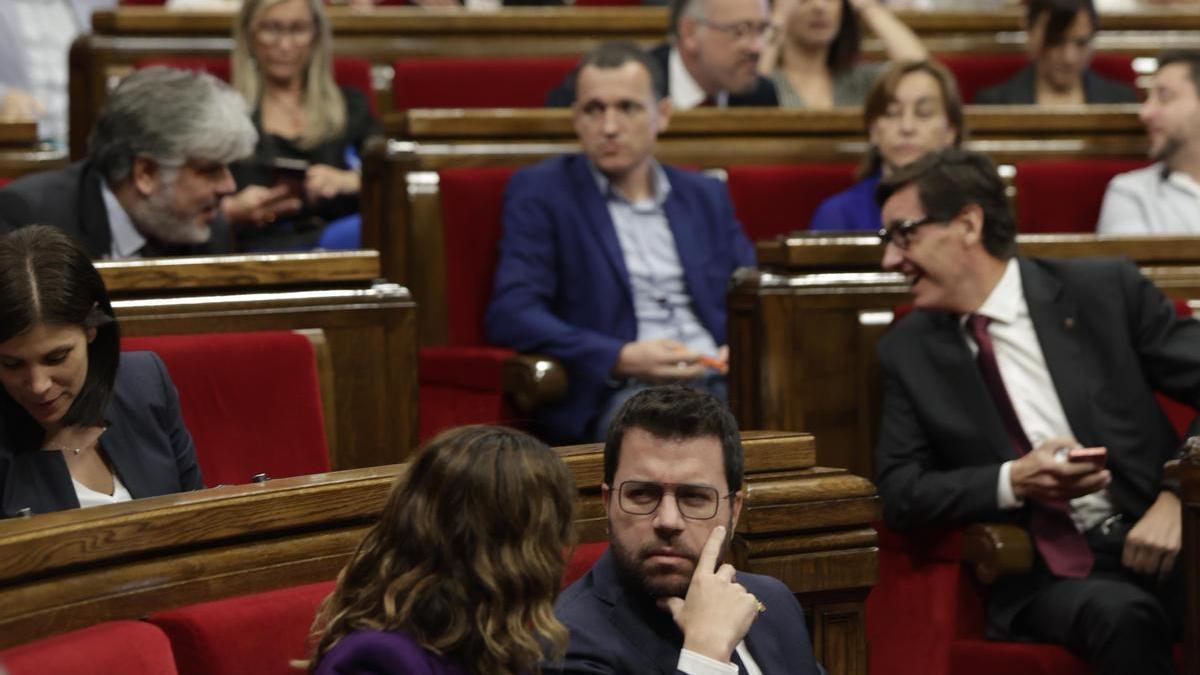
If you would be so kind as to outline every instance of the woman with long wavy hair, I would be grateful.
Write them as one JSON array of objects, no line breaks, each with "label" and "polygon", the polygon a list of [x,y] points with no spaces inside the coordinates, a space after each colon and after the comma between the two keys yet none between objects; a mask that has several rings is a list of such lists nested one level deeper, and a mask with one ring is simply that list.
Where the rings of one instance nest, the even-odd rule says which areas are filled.
[{"label": "woman with long wavy hair", "polygon": [[573,478],[564,464],[550,448],[525,433],[499,427],[474,426],[450,430],[433,439],[395,484],[379,522],[369,531],[339,578],[336,590],[323,604],[313,628],[318,642],[308,672],[320,675],[417,672],[438,675],[519,675],[536,672],[542,658],[559,659],[566,645],[567,631],[552,613],[572,542]]}]

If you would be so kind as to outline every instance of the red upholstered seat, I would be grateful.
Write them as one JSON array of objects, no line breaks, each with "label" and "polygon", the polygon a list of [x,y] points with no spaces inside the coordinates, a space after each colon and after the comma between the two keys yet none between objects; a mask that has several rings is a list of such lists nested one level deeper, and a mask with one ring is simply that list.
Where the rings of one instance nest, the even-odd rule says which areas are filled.
[{"label": "red upholstered seat", "polygon": [[393,86],[395,107],[399,110],[418,108],[489,108],[500,107],[539,108],[544,105],[548,92],[560,83],[574,68],[579,59],[572,57],[493,57],[489,58],[460,58],[404,60],[395,62]]},{"label": "red upholstered seat", "polygon": [[275,478],[325,472],[330,468],[314,351],[307,337],[289,332],[262,332],[123,338],[123,351],[150,350],[162,357],[180,394],[183,417],[193,437],[206,485],[247,483],[256,472]]},{"label": "red upholstered seat", "polygon": [[289,667],[290,660],[307,658],[309,651],[308,637],[318,606],[334,589],[335,581],[323,582],[194,605],[152,615],[149,620],[169,637],[179,675],[294,675],[302,671]]},{"label": "red upholstered seat", "polygon": [[1016,213],[1019,232],[1057,232],[1090,233],[1095,232],[1101,205],[1108,183],[1115,175],[1145,166],[1148,160],[1124,158],[1099,159],[1028,161],[1015,163]]},{"label": "red upholstered seat", "polygon": [[563,588],[567,587],[586,574],[599,558],[607,551],[609,545],[606,541],[602,542],[581,543],[575,550],[569,562],[563,581]]},{"label": "red upholstered seat", "polygon": [[[370,61],[366,59],[345,57],[336,57],[333,64],[335,82],[341,86],[362,92],[367,98],[373,114],[377,114],[377,105],[372,84],[371,67]],[[135,68],[143,68],[154,66],[166,66],[186,70],[206,72],[227,82],[231,82],[231,64],[229,59],[179,56],[166,58],[147,58],[136,62]]]},{"label": "red upholstered seat", "polygon": [[751,241],[768,239],[797,230],[807,229],[814,213],[823,200],[854,185],[855,166],[847,164],[798,164],[794,165],[756,165],[732,166],[727,169],[728,186],[736,214]]},{"label": "red upholstered seat", "polygon": [[[1029,63],[1027,55],[1018,53],[997,53],[993,54],[975,54],[941,55],[937,57],[954,75],[964,103],[973,103],[978,91],[1002,83],[1015,75]],[[1091,66],[1100,75],[1126,84],[1136,89],[1137,75],[1132,66],[1132,57],[1124,54],[1108,53],[1099,53],[1094,55]]]},{"label": "red upholstered seat", "polygon": [[444,262],[446,289],[447,345],[420,349],[420,437],[425,440],[444,428],[471,423],[517,423],[501,389],[502,364],[515,352],[486,346],[482,319],[490,299],[502,228],[503,193],[516,168],[487,168],[482,169],[447,169],[439,173],[443,235],[446,254]]},{"label": "red upholstered seat", "polygon": [[157,627],[138,621],[113,621],[59,635],[16,647],[0,652],[0,662],[11,675],[169,675],[176,675],[175,660],[167,636]]}]

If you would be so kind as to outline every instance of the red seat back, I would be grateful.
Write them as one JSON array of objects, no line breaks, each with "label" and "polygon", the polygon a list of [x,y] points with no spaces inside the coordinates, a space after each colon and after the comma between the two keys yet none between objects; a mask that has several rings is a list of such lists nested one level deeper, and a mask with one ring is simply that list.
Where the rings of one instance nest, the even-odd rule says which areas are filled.
[{"label": "red seat back", "polygon": [[393,84],[395,108],[399,110],[418,108],[489,108],[498,107],[539,108],[544,105],[548,92],[560,83],[575,67],[578,59],[574,57],[506,57],[502,58],[463,58],[402,60],[395,63]]},{"label": "red seat back", "polygon": [[[1003,83],[1014,76],[1030,63],[1026,54],[1019,53],[992,54],[954,54],[939,55],[938,59],[954,74],[963,102],[968,104],[973,103],[978,91]],[[1132,56],[1115,53],[1096,53],[1091,64],[1092,69],[1101,75],[1136,88],[1137,75],[1132,66]]]},{"label": "red seat back", "polygon": [[727,169],[728,186],[736,214],[751,241],[768,239],[797,230],[807,229],[814,213],[822,201],[854,185],[855,166],[848,164],[799,164],[795,165],[758,165],[732,166]]},{"label": "red seat back", "polygon": [[598,542],[582,543],[575,549],[569,562],[564,576],[563,585],[564,589],[585,575],[595,563],[608,549],[608,541]]},{"label": "red seat back", "polygon": [[334,580],[194,605],[152,615],[149,620],[169,637],[180,675],[295,675],[300,671],[289,666],[290,660],[307,658],[309,651],[308,636],[319,605],[335,588]]},{"label": "red seat back", "polygon": [[0,653],[0,662],[11,675],[78,675],[84,673],[91,675],[176,675],[176,667],[171,645],[166,635],[156,627],[143,622],[122,620],[104,623],[11,648]]},{"label": "red seat back", "polygon": [[290,332],[263,332],[123,338],[123,351],[150,350],[161,356],[178,390],[183,416],[195,443],[198,458],[207,485],[247,483],[255,473],[265,473],[274,479],[329,471],[329,458],[314,351],[308,337]]},{"label": "red seat back", "polygon": [[[334,59],[333,65],[335,82],[339,85],[351,89],[356,89],[365,95],[371,107],[372,114],[377,114],[377,106],[372,84],[370,60],[358,58],[339,57]],[[173,56],[142,59],[136,62],[135,67],[139,69],[154,66],[165,66],[179,69],[206,72],[226,82],[231,82],[231,65],[229,59],[197,57]]]},{"label": "red seat back", "polygon": [[1101,205],[1108,184],[1114,175],[1145,166],[1148,162],[1144,159],[1112,158],[1106,159],[1028,161],[1015,163],[1016,173],[1015,177],[1017,222],[1021,232],[1056,232],[1095,233]]},{"label": "red seat back", "polygon": [[516,168],[449,169],[438,172],[445,251],[446,293],[446,310],[448,325],[448,344],[455,346],[476,346],[485,344],[483,317],[490,300],[499,253],[498,246],[503,231],[502,218],[504,191]]}]

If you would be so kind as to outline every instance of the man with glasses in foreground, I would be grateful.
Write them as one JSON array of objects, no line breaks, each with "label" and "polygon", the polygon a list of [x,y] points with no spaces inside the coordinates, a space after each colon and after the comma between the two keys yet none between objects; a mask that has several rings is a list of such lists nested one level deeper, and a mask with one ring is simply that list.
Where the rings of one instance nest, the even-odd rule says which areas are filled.
[{"label": "man with glasses in foreground", "polygon": [[236,189],[227,164],[250,154],[259,138],[246,113],[241,97],[217,79],[206,74],[157,67],[141,70],[127,77],[107,98],[89,138],[89,158],[64,169],[29,175],[0,190],[0,230],[38,224],[57,226],[75,237],[94,258],[122,259],[174,255],[225,253],[232,250],[232,236],[227,222],[220,216],[220,199]]},{"label": "man with glasses in foreground", "polygon": [[610,547],[586,575],[560,595],[555,614],[570,630],[570,643],[563,664],[546,664],[546,672],[570,674],[613,674],[684,673],[691,675],[808,675],[818,673],[801,609],[788,587],[774,578],[737,571],[730,564],[717,565],[728,545],[742,506],[743,452],[736,423],[725,404],[709,394],[682,385],[648,388],[628,400],[613,419],[605,445],[602,496],[608,520]]},{"label": "man with glasses in foreground", "polygon": [[[779,103],[774,83],[757,73],[758,59],[772,28],[767,3],[763,0],[671,0],[669,11],[669,42],[651,49],[649,54],[666,75],[666,89],[675,110],[687,110],[702,106],[721,107],[757,106],[776,107]],[[552,107],[567,107],[575,100],[576,72],[549,94],[546,104]]]},{"label": "man with glasses in foreground", "polygon": [[1174,456],[1180,441],[1155,399],[1155,390],[1195,407],[1200,406],[1200,323],[1176,315],[1174,306],[1130,261],[1115,259],[1044,260],[1017,256],[1015,223],[1007,205],[1003,183],[990,160],[978,153],[945,149],[901,169],[881,182],[883,268],[907,276],[916,310],[893,326],[877,346],[886,384],[875,468],[887,524],[895,529],[976,522],[1011,522],[1027,528],[1037,553],[1031,573],[1003,578],[990,589],[987,635],[994,639],[1027,639],[1062,644],[1089,662],[1096,673],[1173,673],[1171,642],[1181,626],[1183,590],[1176,557],[1181,545],[1181,509],[1176,487],[1163,481],[1163,464]]}]

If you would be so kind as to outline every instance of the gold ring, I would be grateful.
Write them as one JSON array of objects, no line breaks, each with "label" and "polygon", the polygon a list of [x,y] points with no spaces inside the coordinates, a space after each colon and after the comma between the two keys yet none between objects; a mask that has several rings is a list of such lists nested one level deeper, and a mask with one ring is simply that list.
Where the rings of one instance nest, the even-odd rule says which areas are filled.
[{"label": "gold ring", "polygon": [[762,614],[766,612],[767,608],[765,604],[760,601],[756,601],[756,609],[757,613]]}]

